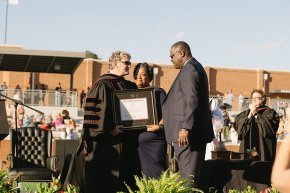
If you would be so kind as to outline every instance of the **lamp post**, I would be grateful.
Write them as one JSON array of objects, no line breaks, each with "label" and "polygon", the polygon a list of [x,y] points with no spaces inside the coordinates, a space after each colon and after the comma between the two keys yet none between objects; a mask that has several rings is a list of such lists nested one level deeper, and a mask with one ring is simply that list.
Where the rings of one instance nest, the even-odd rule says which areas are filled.
[{"label": "lamp post", "polygon": [[153,86],[156,86],[156,78],[159,70],[158,67],[154,67],[153,70]]},{"label": "lamp post", "polygon": [[5,27],[4,42],[5,45],[7,41],[7,32],[8,18],[9,3],[9,0],[7,0],[6,10],[6,14]]},{"label": "lamp post", "polygon": [[269,74],[263,74],[263,91],[266,92],[266,82],[269,78]]},{"label": "lamp post", "polygon": [[7,42],[7,36],[8,22],[8,16],[9,8],[9,4],[14,5],[18,5],[18,0],[7,0],[6,3],[7,1],[6,10],[6,14],[5,25],[4,40],[4,44],[8,43]]}]

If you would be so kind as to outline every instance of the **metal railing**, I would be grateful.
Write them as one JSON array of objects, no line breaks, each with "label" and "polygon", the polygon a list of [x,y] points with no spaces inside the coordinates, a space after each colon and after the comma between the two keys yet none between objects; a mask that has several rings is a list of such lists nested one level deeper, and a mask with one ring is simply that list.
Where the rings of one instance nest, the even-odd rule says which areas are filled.
[{"label": "metal railing", "polygon": [[[64,107],[62,106],[71,107],[77,107],[78,96],[77,91],[67,91],[45,90],[24,90],[24,91],[17,89],[9,89],[3,90],[4,89],[0,90],[1,94],[5,95],[11,98],[22,101],[24,104],[32,106],[55,106]],[[11,101],[7,101],[8,105]]]},{"label": "metal railing", "polygon": [[276,110],[280,116],[281,115],[286,116],[286,108],[289,107],[290,101],[290,99],[269,99],[269,102],[271,106],[270,107]]},{"label": "metal railing", "polygon": [[[11,98],[22,101],[24,104],[34,106],[55,106],[64,107],[62,106],[71,107],[78,107],[78,95],[77,91],[68,91],[62,90],[64,91],[48,90],[24,90],[24,91],[17,89],[0,89],[1,94],[5,95]],[[284,109],[290,104],[290,100],[285,99],[281,100],[267,98],[267,105],[275,110],[281,114],[283,114],[285,110]],[[231,110],[236,111],[242,111],[247,110],[251,101],[248,97],[244,97],[243,103],[239,104],[238,96],[235,96],[234,99]],[[218,103],[221,107],[225,101],[223,96],[215,96],[213,95],[209,97],[219,101]],[[6,101],[7,104],[11,103],[10,101]]]},{"label": "metal railing", "polygon": [[211,95],[210,98],[211,99],[217,100],[218,104],[220,107],[225,106],[227,109],[235,111],[243,111],[248,109],[249,107],[250,102],[251,104],[251,100],[249,98],[245,97],[244,98],[242,104],[240,101],[239,103],[238,97],[234,97],[234,101],[233,101],[232,105],[227,104],[227,102],[223,96],[217,96]]},{"label": "metal railing", "polygon": [[[240,102],[238,96],[235,96],[233,101],[232,106],[228,107],[225,99],[223,96],[217,96],[211,95],[210,98],[217,100],[220,107],[224,105],[227,106],[227,108],[232,111],[243,111],[248,109],[249,108],[249,104],[251,104],[251,99],[245,96],[242,102]],[[267,104],[266,105],[277,110],[277,106],[275,106],[276,100],[272,99],[271,100],[268,96],[267,100]],[[290,104],[289,102],[288,104]],[[290,100],[289,101],[290,103]]]}]

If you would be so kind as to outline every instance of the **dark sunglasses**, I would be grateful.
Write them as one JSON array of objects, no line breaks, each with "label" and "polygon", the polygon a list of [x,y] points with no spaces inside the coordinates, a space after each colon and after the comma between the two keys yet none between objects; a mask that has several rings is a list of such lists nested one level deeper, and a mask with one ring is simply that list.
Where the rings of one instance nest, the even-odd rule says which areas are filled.
[{"label": "dark sunglasses", "polygon": [[131,66],[131,62],[129,61],[119,61],[125,64],[127,66]]},{"label": "dark sunglasses", "polygon": [[180,52],[180,50],[176,51],[174,54],[170,55],[170,58],[173,59],[173,57],[174,57],[176,53]]}]

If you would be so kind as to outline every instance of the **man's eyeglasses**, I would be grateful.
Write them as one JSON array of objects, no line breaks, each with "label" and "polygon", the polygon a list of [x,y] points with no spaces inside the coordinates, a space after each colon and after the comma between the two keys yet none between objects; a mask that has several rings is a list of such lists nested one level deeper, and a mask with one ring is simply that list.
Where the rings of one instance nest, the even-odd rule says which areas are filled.
[{"label": "man's eyeglasses", "polygon": [[119,61],[121,62],[127,66],[131,66],[131,62],[129,61]]},{"label": "man's eyeglasses", "polygon": [[181,50],[179,50],[174,53],[175,54],[170,55],[170,58],[173,59],[174,55],[180,51]]}]

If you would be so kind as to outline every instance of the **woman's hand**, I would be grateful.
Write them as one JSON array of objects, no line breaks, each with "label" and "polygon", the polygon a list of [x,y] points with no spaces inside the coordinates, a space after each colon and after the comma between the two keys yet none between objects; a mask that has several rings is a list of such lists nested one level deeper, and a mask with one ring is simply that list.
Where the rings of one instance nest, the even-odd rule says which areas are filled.
[{"label": "woman's hand", "polygon": [[249,118],[253,117],[257,112],[257,107],[256,107],[252,104],[250,104],[249,107],[250,111],[248,117]]},{"label": "woman's hand", "polygon": [[279,128],[276,133],[277,135],[282,134],[286,131],[285,130],[284,128]]},{"label": "woman's hand", "polygon": [[150,132],[154,132],[160,130],[160,129],[159,125],[148,125],[147,127],[147,131]]}]

